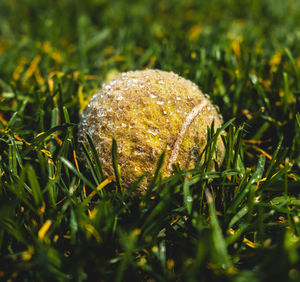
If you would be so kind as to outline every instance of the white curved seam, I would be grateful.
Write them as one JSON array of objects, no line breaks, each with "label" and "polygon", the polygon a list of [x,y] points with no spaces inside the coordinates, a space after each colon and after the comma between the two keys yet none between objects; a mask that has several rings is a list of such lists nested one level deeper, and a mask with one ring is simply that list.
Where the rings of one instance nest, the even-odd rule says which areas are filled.
[{"label": "white curved seam", "polygon": [[188,129],[194,120],[208,103],[207,100],[203,100],[202,102],[193,108],[187,116],[183,124],[182,125],[181,129],[175,142],[169,159],[167,167],[167,171],[170,172],[172,168],[172,164],[176,162],[179,152],[180,146],[183,140],[183,138]]}]

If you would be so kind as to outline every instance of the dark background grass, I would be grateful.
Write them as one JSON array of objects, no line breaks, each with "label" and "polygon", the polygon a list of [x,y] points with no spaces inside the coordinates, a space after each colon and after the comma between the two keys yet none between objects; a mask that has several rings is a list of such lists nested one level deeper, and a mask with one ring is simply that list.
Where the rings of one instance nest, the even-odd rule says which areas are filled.
[{"label": "dark background grass", "polygon": [[[130,1],[120,0],[54,1],[0,1],[0,279],[32,281],[68,280],[123,281],[143,280],[156,281],[263,281],[272,280],[296,281],[300,280],[299,235],[299,166],[299,135],[300,47],[300,2],[295,0],[212,1]],[[115,192],[114,184],[108,184],[92,198],[86,196],[104,180],[96,155],[86,150],[85,158],[93,160],[86,166],[77,157],[81,147],[76,138],[76,127],[82,110],[91,96],[102,84],[119,72],[146,68],[156,68],[177,73],[195,82],[219,107],[227,125],[224,141],[227,150],[223,165],[215,171],[208,170],[216,136],[209,134],[210,144],[205,152],[207,161],[188,172],[174,166],[174,176],[163,181],[157,173],[147,194],[139,199],[132,199],[129,192]]]}]

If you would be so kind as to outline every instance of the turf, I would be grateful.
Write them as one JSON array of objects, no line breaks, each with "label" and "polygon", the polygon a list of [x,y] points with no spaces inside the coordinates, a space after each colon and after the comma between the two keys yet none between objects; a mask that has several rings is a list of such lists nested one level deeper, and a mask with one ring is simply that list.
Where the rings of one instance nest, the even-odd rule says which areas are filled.
[{"label": "turf", "polygon": [[[296,0],[264,0],[156,1],[96,0],[76,1],[0,0],[0,280],[7,281],[270,281],[300,281],[300,117],[299,112],[300,74],[300,3]],[[119,72],[146,68],[156,68],[177,73],[194,82],[220,107],[227,135],[222,137],[226,150],[224,163],[210,171],[211,160],[216,152],[216,141],[220,131],[211,126],[208,131],[206,149],[202,152],[205,162],[199,162],[192,170],[183,170],[177,165],[173,166],[174,174],[168,178],[162,178],[160,171],[164,158],[164,151],[157,161],[157,166],[146,194],[138,198],[132,197],[142,178],[138,178],[126,192],[122,184],[122,173],[118,168],[117,140],[113,140],[112,155],[117,182],[105,177],[92,140],[87,145],[77,142],[77,126],[81,112],[94,92],[106,81]]]}]

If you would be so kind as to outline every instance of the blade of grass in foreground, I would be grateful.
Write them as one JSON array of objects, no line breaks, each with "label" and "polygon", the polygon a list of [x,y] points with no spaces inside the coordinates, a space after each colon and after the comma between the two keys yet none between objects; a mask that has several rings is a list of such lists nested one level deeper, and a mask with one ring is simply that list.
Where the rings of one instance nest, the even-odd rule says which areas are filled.
[{"label": "blade of grass in foreground", "polygon": [[22,156],[23,158],[28,155],[28,154],[31,150],[35,150],[35,147],[39,145],[41,143],[50,135],[55,132],[59,130],[64,130],[69,127],[74,126],[76,125],[74,124],[70,123],[72,124],[65,124],[56,126],[41,134],[36,137],[33,141],[30,146],[29,146],[22,152]]},{"label": "blade of grass in foreground", "polygon": [[218,257],[220,264],[225,268],[223,269],[227,270],[233,266],[227,251],[226,243],[221,230],[217,217],[215,207],[211,193],[206,189],[205,192],[209,209],[210,217],[211,217],[210,221],[212,230],[212,234],[213,238],[212,238],[217,254],[217,259]]},{"label": "blade of grass in foreground", "polygon": [[88,141],[95,164],[95,171],[97,175],[99,183],[101,183],[104,179],[104,174],[102,168],[97,152],[93,141],[90,135],[89,134],[85,135],[87,136]]},{"label": "blade of grass in foreground", "polygon": [[248,194],[250,190],[250,186],[252,185],[261,179],[262,177],[266,159],[265,156],[263,156],[259,158],[256,171],[255,171],[250,179],[246,185],[243,189],[235,198],[232,205],[228,210],[229,213],[235,213],[238,207],[245,198],[247,194]]},{"label": "blade of grass in foreground", "polygon": [[147,190],[147,192],[144,198],[144,200],[146,200],[152,191],[156,184],[159,177],[159,174],[164,162],[165,156],[165,150],[160,156],[157,162],[156,167],[153,178],[152,179]]},{"label": "blade of grass in foreground", "polygon": [[123,188],[121,182],[121,175],[119,167],[117,161],[117,143],[115,139],[113,139],[112,142],[112,160],[113,166],[115,173],[117,186],[120,191],[123,192]]},{"label": "blade of grass in foreground", "polygon": [[72,163],[63,157],[60,157],[60,159],[74,174],[78,177],[87,185],[92,189],[95,190],[96,188],[82,173],[78,172],[76,168],[72,165]]},{"label": "blade of grass in foreground", "polygon": [[299,128],[300,126],[300,113],[297,113],[296,116],[297,121]]},{"label": "blade of grass in foreground", "polygon": [[199,157],[196,165],[197,167],[200,165],[202,158],[203,154],[205,154],[205,160],[203,164],[203,166],[209,167],[210,164],[212,159],[213,155],[215,152],[213,148],[216,148],[216,144],[218,136],[223,132],[224,132],[227,127],[228,127],[234,122],[235,118],[232,118],[232,119],[226,122],[223,126],[219,128],[214,132],[212,132],[210,127],[209,129],[208,127],[208,137],[209,137],[209,133],[211,132],[212,134],[211,138],[209,138],[208,139],[205,147],[201,153]]},{"label": "blade of grass in foreground", "polygon": [[189,183],[185,178],[183,185],[184,201],[185,204],[189,215],[190,214],[191,214],[192,209],[193,199],[191,195],[189,184]]},{"label": "blade of grass in foreground", "polygon": [[29,179],[30,186],[32,190],[32,195],[36,206],[40,206],[43,201],[43,199],[41,189],[38,181],[37,176],[32,166],[30,164],[27,169],[28,181]]},{"label": "blade of grass in foreground", "polygon": [[298,90],[300,89],[300,79],[299,66],[298,68],[297,63],[294,58],[291,52],[288,48],[285,48],[284,50],[288,57],[290,61],[294,71],[296,77]]},{"label": "blade of grass in foreground", "polygon": [[89,167],[91,172],[94,179],[97,184],[97,185],[101,183],[99,180],[99,178],[96,172],[96,169],[93,162],[92,161],[91,157],[85,143],[84,142],[80,142],[80,147],[81,145],[82,152],[86,159],[88,166]]}]

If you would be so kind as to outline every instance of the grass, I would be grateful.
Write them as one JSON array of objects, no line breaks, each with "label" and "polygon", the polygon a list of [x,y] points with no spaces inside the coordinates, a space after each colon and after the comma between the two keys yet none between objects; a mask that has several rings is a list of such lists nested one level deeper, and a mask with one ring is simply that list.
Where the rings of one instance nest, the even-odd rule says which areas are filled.
[{"label": "grass", "polygon": [[[300,5],[297,0],[212,1],[153,1],[100,0],[74,1],[1,1],[0,6],[0,280],[7,281],[223,281],[300,281],[300,251],[300,126],[299,103],[300,81]],[[77,142],[77,126],[81,111],[93,93],[117,72],[149,67],[173,71],[197,83],[202,90],[209,94],[224,116],[226,135],[222,137],[226,150],[224,163],[214,171],[210,171],[210,161],[215,151],[214,143],[219,132],[209,128],[207,146],[203,153],[205,161],[189,171],[183,170],[177,165],[173,167],[174,173],[169,179],[162,178],[159,169],[164,158],[163,151],[147,193],[139,198],[131,198],[142,177],[124,192],[117,164],[117,141],[113,142],[112,155],[118,183],[112,183],[112,176],[106,178],[90,138],[88,145]],[[78,157],[81,150],[85,159]]]}]

